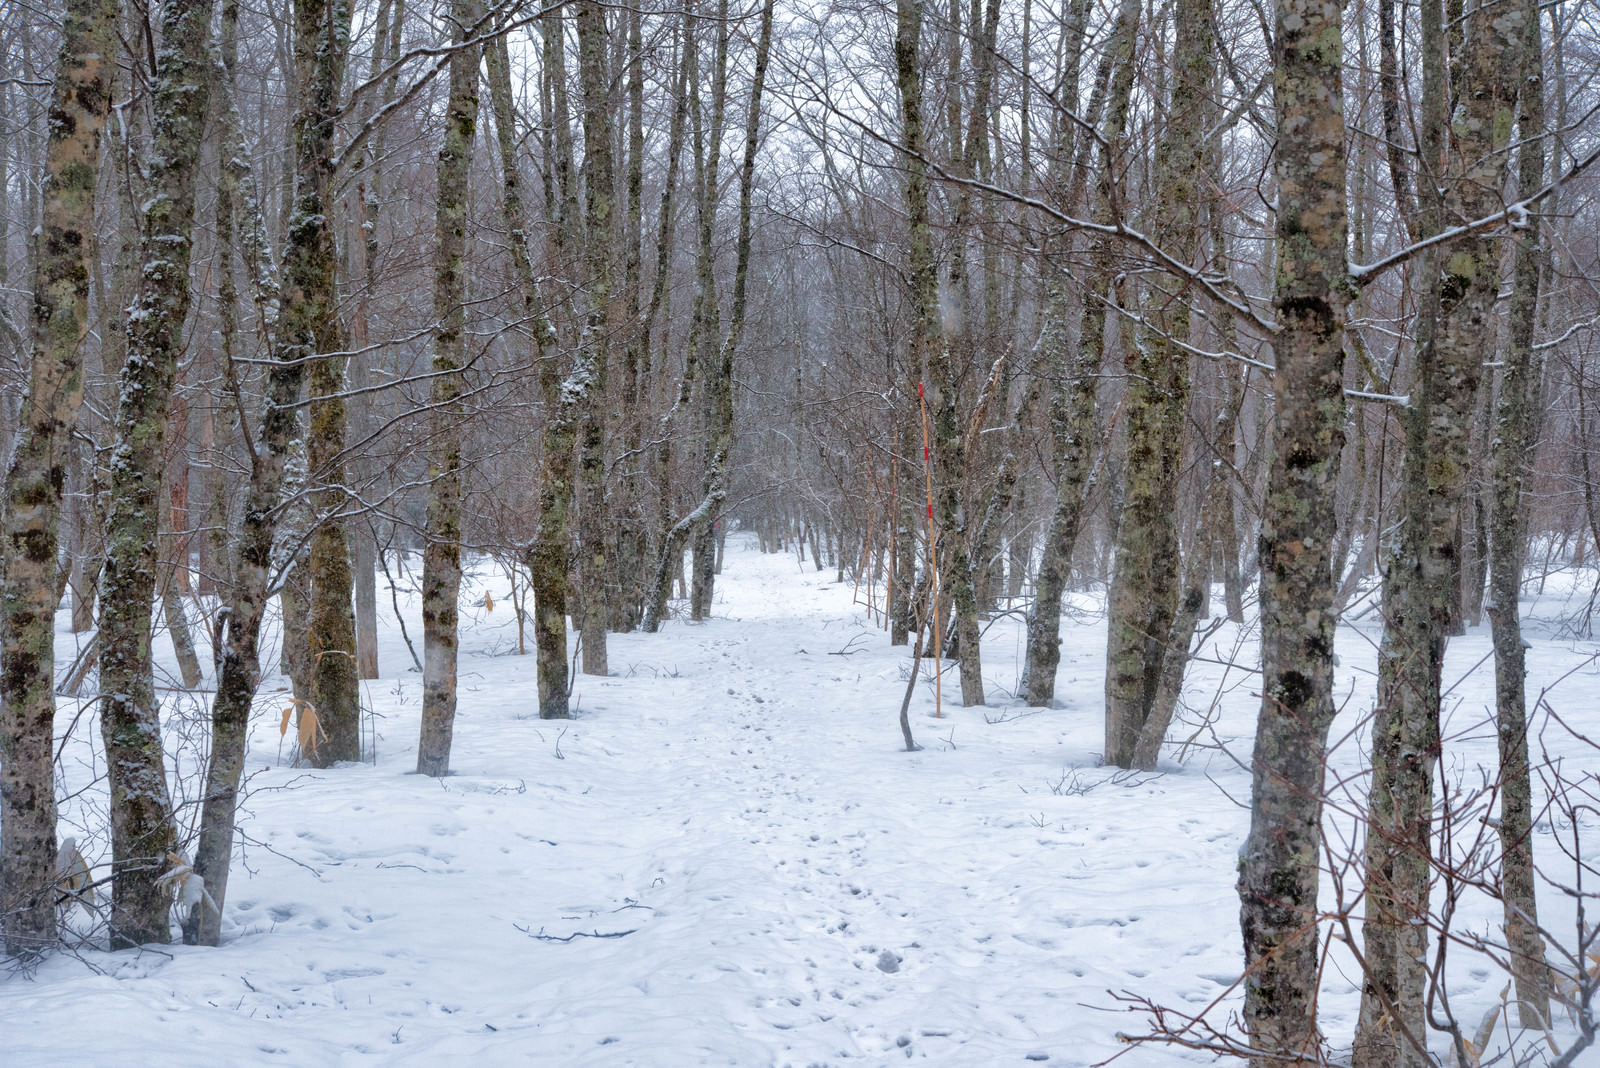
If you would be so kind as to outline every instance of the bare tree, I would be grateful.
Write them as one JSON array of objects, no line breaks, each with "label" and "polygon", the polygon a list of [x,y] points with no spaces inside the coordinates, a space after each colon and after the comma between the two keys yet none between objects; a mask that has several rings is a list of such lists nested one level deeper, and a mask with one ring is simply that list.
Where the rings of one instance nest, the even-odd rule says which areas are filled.
[{"label": "bare tree", "polygon": [[[1192,604],[1180,605],[1182,566],[1179,532],[1178,487],[1191,393],[1190,356],[1180,346],[1190,343],[1194,319],[1183,281],[1169,274],[1147,278],[1139,327],[1125,320],[1123,358],[1127,374],[1123,403],[1127,439],[1122,510],[1118,522],[1113,575],[1108,596],[1105,762],[1127,767],[1136,763],[1151,768],[1173,709],[1162,698],[1164,689],[1176,697],[1172,676],[1181,681],[1196,612]],[[1215,63],[1210,0],[1191,0],[1174,6],[1173,63],[1177,79],[1167,105],[1155,161],[1152,238],[1186,265],[1199,269],[1205,237],[1202,186],[1206,130],[1203,122]],[[1190,544],[1191,558],[1204,551]]]},{"label": "bare tree", "polygon": [[[541,340],[539,383],[544,410],[543,455],[540,476],[538,530],[526,553],[530,585],[535,604],[535,636],[540,717],[548,720],[569,718],[567,662],[567,616],[570,587],[568,552],[573,498],[574,450],[578,429],[589,403],[593,372],[584,356],[570,375],[564,377],[556,360],[545,354]],[[558,146],[554,166],[560,178],[562,213],[557,223],[558,241],[569,226],[566,207],[571,159],[570,131],[567,123],[564,67],[549,62],[562,54],[564,13],[555,9],[543,15],[547,79],[551,80],[555,133],[566,142]],[[523,286],[524,300],[538,300],[536,290],[526,281]],[[554,206],[554,182],[546,206]]]},{"label": "bare tree", "polygon": [[129,315],[128,358],[123,373],[111,475],[101,627],[101,725],[110,783],[113,865],[112,945],[119,948],[169,940],[170,894],[159,881],[177,844],[161,739],[160,711],[155,699],[150,648],[161,478],[164,465],[169,403],[191,294],[189,276],[197,176],[211,81],[209,58],[212,0],[177,0],[162,7],[162,45],[157,58],[150,196],[142,213],[140,287]]},{"label": "bare tree", "polygon": [[[95,250],[93,226],[101,134],[109,109],[115,62],[115,1],[76,0],[68,4],[54,83],[42,189],[42,224],[35,257],[28,390],[21,413],[21,431],[5,481],[3,541],[0,545],[0,823],[0,919],[7,954],[29,956],[46,950],[55,943],[56,807],[53,756],[55,708],[54,681],[54,618],[58,601],[58,537],[71,433],[83,395],[81,347],[88,328],[88,305]],[[0,197],[9,193],[0,175]]]},{"label": "bare tree", "polygon": [[[327,739],[310,756],[318,767],[360,759],[359,703],[352,574],[346,532],[346,362],[343,329],[338,312],[337,258],[331,233],[326,240],[329,259],[304,275],[303,292],[309,306],[293,324],[292,339],[309,338],[316,356],[308,367],[309,421],[306,445],[317,523],[310,540],[307,573],[310,589],[308,636],[312,666],[311,702]],[[303,114],[296,122],[336,123],[340,110],[340,95],[349,50],[351,7],[343,0],[315,0],[296,5],[294,53],[298,91],[316,118]],[[296,218],[307,224],[299,209],[301,174],[296,168]],[[295,280],[286,275],[289,302],[295,298]],[[320,228],[331,225],[323,218],[313,224]]]},{"label": "bare tree", "polygon": [[[763,97],[771,45],[774,4],[769,0],[762,5],[745,131],[744,152],[740,170],[734,283],[727,334],[720,333],[711,244],[716,198],[716,163],[726,88],[726,23],[717,38],[709,148],[703,148],[696,137],[695,154],[699,189],[697,287],[688,356],[690,363],[674,411],[686,406],[695,374],[703,377],[699,387],[705,400],[704,489],[697,505],[665,531],[642,629],[654,632],[663,618],[675,563],[681,559],[684,543],[690,540],[695,547],[690,614],[697,619],[709,613],[714,563],[713,525],[726,498],[734,430],[733,369],[745,329],[752,238],[751,223],[756,158],[760,142]],[[697,126],[699,121],[698,90],[691,73],[689,112]],[[718,358],[714,364],[705,357],[715,345]],[[692,35],[688,35],[686,58],[693,54]]]},{"label": "bare tree", "polygon": [[[1426,1054],[1404,1036],[1424,1034],[1426,927],[1414,921],[1427,910],[1434,801],[1433,769],[1440,755],[1441,674],[1447,640],[1459,617],[1461,517],[1469,486],[1471,429],[1483,366],[1493,349],[1493,311],[1500,285],[1501,241],[1479,232],[1423,252],[1418,265],[1424,288],[1418,333],[1416,378],[1402,419],[1406,432],[1401,531],[1384,570],[1385,626],[1379,665],[1380,689],[1373,733],[1372,835],[1368,839],[1369,916],[1363,928],[1367,964],[1356,1050],[1357,1068],[1424,1065]],[[1454,73],[1445,70],[1443,46],[1449,34],[1439,4],[1421,5],[1424,95],[1419,150],[1427,187],[1421,198],[1419,238],[1441,234],[1450,216],[1466,222],[1491,215],[1499,205],[1518,87],[1523,32],[1515,19],[1499,19],[1480,7],[1467,15]]]},{"label": "bare tree", "polygon": [[[1080,299],[1077,338],[1072,337],[1070,321],[1075,303],[1065,277],[1047,267],[1044,326],[1040,339],[1050,383],[1049,427],[1056,500],[1045,531],[1033,603],[1028,619],[1022,690],[1029,705],[1052,705],[1060,656],[1061,605],[1094,476],[1093,464],[1097,434],[1096,397],[1105,340],[1114,246],[1109,234],[1091,236],[1090,271]],[[1088,214],[1092,221],[1110,225],[1115,178],[1114,160],[1122,149],[1135,75],[1134,56],[1141,6],[1132,0],[1122,0],[1095,76],[1083,132],[1078,133],[1068,176],[1056,176],[1067,188],[1057,207],[1064,214],[1072,211],[1088,184],[1091,158],[1099,161]],[[1076,6],[1066,36],[1073,53],[1083,50],[1086,8]],[[1052,168],[1067,168],[1066,138],[1073,125],[1062,120]],[[1076,77],[1067,83],[1076,97]]]},{"label": "bare tree", "polygon": [[579,434],[578,500],[579,595],[576,607],[581,636],[582,671],[602,676],[608,673],[607,633],[610,622],[605,585],[610,572],[607,559],[605,443],[606,418],[604,408],[615,297],[613,271],[617,240],[616,171],[606,9],[596,3],[578,3],[574,9],[579,41],[579,76],[582,99],[584,220],[581,261],[587,309],[581,341],[588,399]]},{"label": "bare tree", "polygon": [[1276,233],[1273,455],[1261,532],[1262,699],[1253,754],[1250,832],[1240,855],[1239,893],[1246,968],[1244,1022],[1251,1045],[1260,1050],[1259,1067],[1315,1056],[1319,1039],[1315,1015],[1318,962],[1317,919],[1324,756],[1333,717],[1333,640],[1336,623],[1333,574],[1334,494],[1344,436],[1344,314],[1348,291],[1345,133],[1340,49],[1327,47],[1342,33],[1342,8],[1309,0],[1277,0],[1273,33],[1274,94],[1277,141],[1272,169],[1277,191]]},{"label": "bare tree", "polygon": [[[1528,537],[1522,497],[1524,471],[1529,467],[1537,435],[1541,363],[1534,346],[1542,277],[1549,265],[1543,226],[1535,224],[1514,235],[1512,288],[1508,304],[1493,458],[1489,561],[1491,591],[1487,603],[1495,652],[1496,718],[1502,786],[1499,832],[1503,867],[1505,929],[1516,987],[1520,1024],[1540,1028],[1549,1020],[1550,982],[1539,925],[1533,852],[1534,811],[1528,752],[1524,641],[1520,618],[1520,598]],[[1523,6],[1522,70],[1518,127],[1520,133],[1518,195],[1532,198],[1544,185],[1547,153],[1543,83],[1543,40],[1539,7],[1531,2]]]},{"label": "bare tree", "polygon": [[[461,573],[462,368],[465,361],[466,234],[471,166],[476,135],[480,47],[467,46],[452,52],[444,144],[438,160],[434,311],[435,320],[427,513],[422,580],[424,660],[423,701],[417,771],[437,777],[447,775],[456,707],[458,622]],[[474,0],[455,0],[451,9],[452,43],[462,45],[463,35],[476,30],[480,5]]]}]

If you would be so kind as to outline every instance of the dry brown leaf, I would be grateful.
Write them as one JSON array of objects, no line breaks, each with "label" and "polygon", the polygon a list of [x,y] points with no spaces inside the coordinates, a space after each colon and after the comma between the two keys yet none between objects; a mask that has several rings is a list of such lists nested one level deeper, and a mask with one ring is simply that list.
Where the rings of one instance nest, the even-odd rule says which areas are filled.
[{"label": "dry brown leaf", "polygon": [[310,702],[298,702],[303,705],[298,730],[298,742],[303,756],[314,756],[321,742],[327,738],[322,729],[314,707]]}]

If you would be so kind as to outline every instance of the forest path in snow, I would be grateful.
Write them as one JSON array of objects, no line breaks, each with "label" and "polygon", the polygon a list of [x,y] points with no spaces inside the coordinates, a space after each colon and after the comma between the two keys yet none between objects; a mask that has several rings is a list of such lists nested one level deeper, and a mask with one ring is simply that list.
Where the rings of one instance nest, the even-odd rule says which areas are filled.
[{"label": "forest path in snow", "polygon": [[[421,685],[391,619],[385,619],[384,676],[365,691],[375,714],[376,762],[311,772],[279,760],[278,714],[285,699],[267,680],[252,739],[243,857],[230,884],[222,946],[57,956],[28,978],[0,979],[0,1045],[6,1064],[126,1064],[130,1032],[158,1040],[162,1064],[530,1064],[568,1066],[1006,1064],[1092,1065],[1125,1049],[1116,1034],[1145,1026],[1116,999],[1124,991],[1193,1012],[1224,996],[1240,969],[1234,870],[1246,828],[1252,693],[1252,640],[1231,635],[1192,667],[1188,721],[1173,732],[1205,743],[1153,776],[1099,767],[1105,627],[1088,594],[1065,627],[1057,709],[1026,709],[1012,697],[1021,622],[1002,616],[984,635],[988,708],[957,708],[955,669],[945,678],[943,717],[935,718],[931,675],[917,684],[911,718],[923,751],[904,753],[896,719],[910,664],[836,576],[732,536],[712,619],[610,638],[611,676],[575,678],[572,722],[537,720],[533,656],[517,655],[505,577],[481,568],[464,594],[460,698],[451,775],[439,781],[414,774]],[[1362,709],[1373,635],[1352,628],[1339,632],[1352,716]],[[1330,1036],[1350,1033],[1356,992],[1334,961],[1322,1007]],[[1474,1020],[1501,985],[1491,970],[1470,971],[1457,987]],[[1153,1068],[1211,1060],[1171,1047],[1139,1047],[1118,1063]],[[96,767],[86,716],[62,761],[71,778]],[[92,825],[94,790],[68,780],[70,818]],[[1458,640],[1463,671],[1485,653],[1486,633]],[[1471,769],[1493,736],[1462,749],[1453,767]],[[1476,675],[1460,714],[1486,699]]]}]

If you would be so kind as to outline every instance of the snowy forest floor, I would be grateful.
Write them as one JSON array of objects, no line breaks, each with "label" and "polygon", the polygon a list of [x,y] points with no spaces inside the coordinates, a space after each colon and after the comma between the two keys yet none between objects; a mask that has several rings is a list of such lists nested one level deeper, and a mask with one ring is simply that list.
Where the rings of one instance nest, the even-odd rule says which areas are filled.
[{"label": "snowy forest floor", "polygon": [[[923,752],[903,753],[896,718],[910,660],[853,600],[853,585],[733,534],[711,621],[610,638],[611,677],[577,677],[570,724],[537,720],[533,656],[518,656],[507,579],[484,562],[464,595],[460,700],[449,778],[414,775],[421,684],[390,613],[381,617],[383,679],[365,684],[377,759],[321,772],[291,767],[278,733],[284,681],[268,674],[258,705],[241,826],[246,841],[229,888],[221,949],[165,947],[113,954],[84,946],[0,979],[0,1056],[8,1065],[481,1064],[624,1065],[1095,1064],[1125,1049],[1116,1034],[1145,1028],[1113,995],[1126,991],[1193,1013],[1224,994],[1241,973],[1234,866],[1246,828],[1256,655],[1254,631],[1220,626],[1193,667],[1159,774],[1130,775],[1099,767],[1105,626],[1099,594],[1070,597],[1055,710],[1026,709],[1015,697],[1023,628],[1017,616],[1000,615],[984,635],[988,708],[959,708],[954,666],[944,681],[944,717],[935,719],[931,675],[916,689],[912,723]],[[1531,688],[1577,730],[1600,733],[1596,642],[1573,635],[1594,575],[1553,575],[1540,596],[1528,585]],[[1495,762],[1488,627],[1451,642],[1445,783],[1473,787]],[[63,834],[77,834],[91,863],[104,863],[104,799],[92,702],[62,701]],[[1379,622],[1372,611],[1340,632],[1338,771],[1360,768]],[[203,752],[197,700],[165,694],[169,751],[180,801],[194,798]],[[1451,1004],[1470,1033],[1506,982],[1494,965],[1458,949],[1450,959]],[[1356,1011],[1355,967],[1335,952],[1324,985],[1323,1030],[1347,1047]],[[1597,757],[1540,711],[1534,743],[1592,773]],[[1585,827],[1542,821],[1534,849],[1563,878],[1553,834],[1600,845],[1600,816]],[[1119,1065],[1211,1064],[1208,1054],[1148,1046],[1128,1050]],[[1462,930],[1497,932],[1497,905],[1468,896],[1455,923]],[[1552,890],[1542,900],[1547,926],[1572,938],[1572,904]],[[60,656],[74,655],[63,614]],[[402,602],[417,641],[415,599]]]}]

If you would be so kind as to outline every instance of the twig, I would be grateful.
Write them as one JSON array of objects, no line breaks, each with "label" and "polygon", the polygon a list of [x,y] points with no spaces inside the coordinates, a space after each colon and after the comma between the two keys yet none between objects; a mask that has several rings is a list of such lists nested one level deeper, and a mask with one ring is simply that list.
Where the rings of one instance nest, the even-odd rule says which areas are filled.
[{"label": "twig", "polygon": [[604,939],[620,938],[635,932],[639,929],[632,929],[608,932],[600,932],[596,930],[589,932],[578,931],[566,936],[558,936],[545,934],[542,927],[538,933],[531,932],[527,927],[513,924],[517,929],[535,939],[545,941],[567,943],[581,937]]}]

